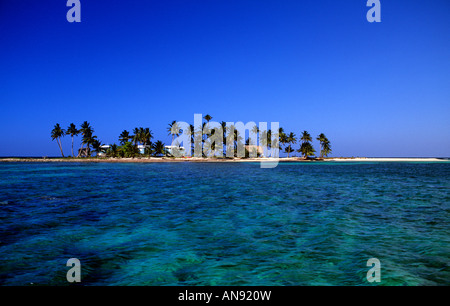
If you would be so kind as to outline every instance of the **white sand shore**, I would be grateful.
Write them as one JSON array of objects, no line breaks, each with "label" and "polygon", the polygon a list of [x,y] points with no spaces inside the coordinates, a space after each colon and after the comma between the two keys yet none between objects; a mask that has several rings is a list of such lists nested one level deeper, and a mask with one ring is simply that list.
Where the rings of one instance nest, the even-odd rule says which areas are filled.
[{"label": "white sand shore", "polygon": [[97,158],[92,158],[0,158],[0,162],[71,162],[75,163],[92,162],[127,163],[142,163],[165,162],[198,162],[202,163],[233,162],[295,162],[304,162],[308,163],[315,162],[450,162],[450,159],[436,158],[366,158],[362,157],[350,158],[329,158],[322,160],[305,160],[302,158],[296,157],[273,159],[275,158],[248,158],[244,159],[238,158],[231,158],[227,159],[217,158],[195,158],[197,157],[187,158],[145,157],[135,158]]},{"label": "white sand shore", "polygon": [[433,158],[369,158],[359,157],[357,158],[335,158],[327,159],[327,161],[351,162],[353,161],[364,162],[423,162],[444,161],[449,161],[445,159]]}]

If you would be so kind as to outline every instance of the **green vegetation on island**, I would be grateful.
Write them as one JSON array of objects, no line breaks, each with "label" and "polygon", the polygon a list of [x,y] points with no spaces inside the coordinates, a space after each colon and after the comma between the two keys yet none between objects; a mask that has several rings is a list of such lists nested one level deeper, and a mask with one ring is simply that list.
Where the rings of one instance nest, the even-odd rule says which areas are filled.
[{"label": "green vegetation on island", "polygon": [[[57,122],[51,132],[51,140],[56,140],[63,158],[62,138],[66,135],[71,137],[71,149],[72,157],[91,157],[93,153],[98,157],[108,157],[129,158],[142,156],[147,157],[159,157],[169,155],[165,144],[161,140],[153,141],[154,136],[150,128],[136,127],[131,133],[124,129],[118,137],[119,144],[105,145],[94,134],[94,130],[88,121],[84,121],[78,130],[74,123],[70,123],[66,131]],[[237,157],[237,147],[245,147],[245,157],[249,157],[251,151],[257,157],[265,157],[261,147],[266,146],[270,149],[276,143],[272,143],[272,130],[260,131],[258,127],[254,126],[251,132],[258,138],[260,146],[256,146],[258,139],[253,139],[249,136],[245,140],[235,126],[228,126],[223,120],[220,124],[222,129],[223,151],[223,157],[227,157],[226,150],[234,150],[233,156]],[[217,130],[209,126],[213,117],[209,115],[204,115],[202,125],[202,133],[195,133],[194,125],[190,124],[188,130],[183,131],[174,119],[167,127],[168,135],[172,137],[172,142],[182,133],[190,134],[192,150],[201,150],[204,158],[215,151],[217,144],[213,137]],[[288,158],[295,150],[305,159],[316,158],[311,136],[307,131],[303,131],[297,139],[295,132],[285,132],[281,126],[278,131],[278,148],[286,153]],[[322,132],[316,139],[320,144],[320,159],[327,157],[332,151],[330,142]],[[74,150],[74,138],[81,134],[81,144],[76,156]],[[299,149],[294,148],[298,142]]]}]

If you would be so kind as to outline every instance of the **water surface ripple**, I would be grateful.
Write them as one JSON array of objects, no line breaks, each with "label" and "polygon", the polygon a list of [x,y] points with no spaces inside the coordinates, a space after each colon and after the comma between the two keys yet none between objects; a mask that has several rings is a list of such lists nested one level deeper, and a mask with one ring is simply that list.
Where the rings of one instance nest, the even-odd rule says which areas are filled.
[{"label": "water surface ripple", "polygon": [[274,169],[260,169],[258,163],[156,163],[152,164],[108,163],[0,163],[0,285],[66,285],[67,259],[74,257],[82,262],[82,285],[368,285],[366,261],[371,257],[379,258],[382,266],[382,285],[448,285],[450,278],[449,261],[450,163],[311,163],[281,164]]}]

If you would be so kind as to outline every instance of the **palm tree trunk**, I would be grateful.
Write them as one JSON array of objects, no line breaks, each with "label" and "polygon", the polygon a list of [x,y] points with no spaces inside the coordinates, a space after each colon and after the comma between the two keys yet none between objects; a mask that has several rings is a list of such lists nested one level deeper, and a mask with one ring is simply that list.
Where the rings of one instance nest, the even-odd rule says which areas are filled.
[{"label": "palm tree trunk", "polygon": [[74,157],[73,145],[74,141],[74,137],[72,135],[72,157]]},{"label": "palm tree trunk", "polygon": [[61,143],[61,139],[59,138],[57,138],[57,140],[59,147],[61,151],[62,156],[64,159],[64,156]]},{"label": "palm tree trunk", "polygon": [[82,152],[83,148],[84,145],[82,141],[78,154],[77,153],[77,157],[81,157],[80,156]]}]

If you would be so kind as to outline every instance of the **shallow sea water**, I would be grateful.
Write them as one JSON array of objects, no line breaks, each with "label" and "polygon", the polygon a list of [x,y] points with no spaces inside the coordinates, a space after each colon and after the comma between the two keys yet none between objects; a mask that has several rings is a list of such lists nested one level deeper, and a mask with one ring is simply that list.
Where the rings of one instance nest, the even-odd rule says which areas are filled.
[{"label": "shallow sea water", "polygon": [[367,259],[375,257],[381,261],[381,285],[450,285],[450,279],[450,163],[365,162],[361,163],[297,163],[281,164],[273,169],[261,169],[258,163],[156,163],[150,164],[106,163],[0,163],[0,285],[66,285],[67,259],[76,257],[81,261],[83,285],[371,285],[366,281]]}]

